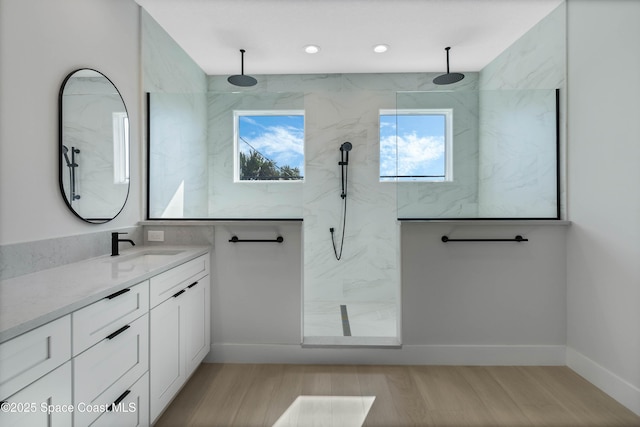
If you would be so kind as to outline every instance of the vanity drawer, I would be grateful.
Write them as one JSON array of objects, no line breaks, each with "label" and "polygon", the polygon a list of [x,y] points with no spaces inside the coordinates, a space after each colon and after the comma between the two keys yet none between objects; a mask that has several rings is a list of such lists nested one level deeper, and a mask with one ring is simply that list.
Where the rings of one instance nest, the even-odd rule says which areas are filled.
[{"label": "vanity drawer", "polygon": [[71,329],[70,316],[68,315],[0,344],[0,398],[4,398],[13,394],[64,363],[71,358]]},{"label": "vanity drawer", "polygon": [[[73,380],[74,388],[74,405],[109,405],[130,385],[148,371],[148,313],[128,325],[127,329],[109,339],[105,339],[73,359],[74,376]],[[74,425],[79,426],[89,425],[101,412],[78,411],[74,413]]]},{"label": "vanity drawer", "polygon": [[110,334],[149,311],[149,280],[133,286],[116,292],[91,305],[72,313],[73,347],[73,356],[77,355],[103,339]]},{"label": "vanity drawer", "polygon": [[158,275],[150,279],[150,307],[152,308],[173,295],[188,285],[190,280],[194,281],[209,274],[209,254],[206,254]]},{"label": "vanity drawer", "polygon": [[149,425],[149,382],[148,373],[145,373],[136,383],[126,389],[120,394],[113,398],[113,403],[118,402],[113,406],[111,411],[104,412],[95,422],[91,424],[91,427],[111,427],[115,426],[122,427],[145,427]]}]

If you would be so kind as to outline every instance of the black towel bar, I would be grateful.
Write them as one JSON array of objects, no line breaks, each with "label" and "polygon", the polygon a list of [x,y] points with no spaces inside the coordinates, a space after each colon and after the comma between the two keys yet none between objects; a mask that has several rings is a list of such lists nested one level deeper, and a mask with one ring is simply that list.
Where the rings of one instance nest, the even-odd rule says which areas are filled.
[{"label": "black towel bar", "polygon": [[514,239],[453,239],[447,238],[449,237],[445,235],[441,237],[441,241],[445,243],[450,242],[525,242],[529,239],[524,238],[520,235],[516,235]]},{"label": "black towel bar", "polygon": [[285,240],[282,236],[278,236],[277,238],[272,240],[252,239],[240,239],[236,236],[232,236],[232,238],[228,241],[233,243],[244,242],[268,242],[281,243]]}]

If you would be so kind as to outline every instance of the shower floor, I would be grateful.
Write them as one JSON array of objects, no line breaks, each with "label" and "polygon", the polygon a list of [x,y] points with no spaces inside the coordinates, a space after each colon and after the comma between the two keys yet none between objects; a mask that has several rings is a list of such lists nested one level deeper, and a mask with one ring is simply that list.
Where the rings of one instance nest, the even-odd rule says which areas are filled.
[{"label": "shower floor", "polygon": [[398,310],[395,302],[356,302],[334,301],[311,301],[304,304],[304,337],[342,337],[346,336],[359,337],[388,337],[396,338],[398,334],[397,320]]}]

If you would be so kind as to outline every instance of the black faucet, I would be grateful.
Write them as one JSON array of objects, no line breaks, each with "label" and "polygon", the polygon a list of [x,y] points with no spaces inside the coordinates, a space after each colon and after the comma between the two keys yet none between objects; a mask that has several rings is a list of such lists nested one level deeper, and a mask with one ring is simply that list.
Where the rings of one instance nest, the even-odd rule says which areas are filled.
[{"label": "black faucet", "polygon": [[111,236],[112,236],[111,242],[112,244],[112,252],[111,256],[118,256],[119,254],[119,242],[127,242],[131,243],[132,246],[135,246],[135,243],[130,239],[119,239],[118,235],[122,234],[126,234],[128,233],[124,233],[112,232]]}]

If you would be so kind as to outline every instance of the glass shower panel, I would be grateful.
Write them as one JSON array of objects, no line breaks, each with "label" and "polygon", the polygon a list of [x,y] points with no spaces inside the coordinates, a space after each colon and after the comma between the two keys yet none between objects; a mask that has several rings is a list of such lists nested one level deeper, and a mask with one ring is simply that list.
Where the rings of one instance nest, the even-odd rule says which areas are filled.
[{"label": "glass shower panel", "polygon": [[[396,136],[397,168],[397,213],[399,219],[559,219],[558,164],[557,90],[492,90],[462,91],[397,92],[398,123]],[[445,129],[444,136],[437,134],[421,135],[415,129],[403,130],[400,119],[411,112],[425,112],[438,109],[450,111],[450,128]],[[406,173],[404,158],[415,161],[422,156],[421,163],[433,161],[440,152],[444,156],[442,163],[446,171],[441,180],[402,179]],[[429,149],[435,153],[429,158]]]},{"label": "glass shower panel", "polygon": [[[304,169],[304,98],[302,93],[263,93],[211,92],[206,94],[149,93],[149,219],[298,219],[302,217],[302,189]],[[244,171],[268,173],[270,180],[239,179],[239,171],[244,159]]]},{"label": "glass shower panel", "polygon": [[148,215],[150,219],[178,218],[207,218],[207,208],[208,147],[207,138],[207,100],[205,94],[195,93],[148,93],[148,149],[149,163],[148,198],[149,196]]}]

